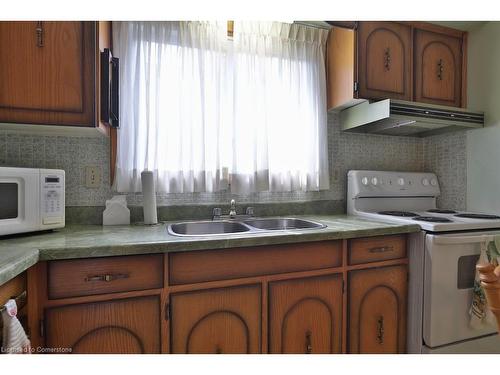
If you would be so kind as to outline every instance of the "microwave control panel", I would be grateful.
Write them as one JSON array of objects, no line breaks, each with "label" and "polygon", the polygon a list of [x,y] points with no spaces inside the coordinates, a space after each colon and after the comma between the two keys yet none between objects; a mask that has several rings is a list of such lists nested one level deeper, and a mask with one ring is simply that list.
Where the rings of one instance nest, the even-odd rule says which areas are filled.
[{"label": "microwave control panel", "polygon": [[65,190],[64,171],[55,171],[53,170],[48,173],[44,173],[43,169],[40,176],[41,192],[41,201],[42,225],[47,226],[57,226],[64,225],[65,219]]}]

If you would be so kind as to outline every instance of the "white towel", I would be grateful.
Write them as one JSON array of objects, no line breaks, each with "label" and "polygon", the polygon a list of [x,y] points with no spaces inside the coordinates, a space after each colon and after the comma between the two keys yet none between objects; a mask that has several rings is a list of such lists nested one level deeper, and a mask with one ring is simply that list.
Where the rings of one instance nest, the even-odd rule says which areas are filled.
[{"label": "white towel", "polygon": [[[479,329],[487,327],[487,326],[494,327],[496,323],[494,315],[488,307],[486,297],[483,289],[480,283],[479,274],[476,270],[474,285],[472,303],[469,311],[470,317],[469,326],[474,329]],[[500,249],[500,237],[496,236],[493,241],[485,241],[481,243],[481,252],[477,264],[491,263],[495,266],[499,265],[500,254],[497,249]]]},{"label": "white towel", "polygon": [[10,299],[5,305],[5,309],[2,310],[3,330],[3,336],[2,353],[18,354],[23,353],[30,353],[31,349],[30,342],[22,326],[17,317],[17,305],[14,299]]}]

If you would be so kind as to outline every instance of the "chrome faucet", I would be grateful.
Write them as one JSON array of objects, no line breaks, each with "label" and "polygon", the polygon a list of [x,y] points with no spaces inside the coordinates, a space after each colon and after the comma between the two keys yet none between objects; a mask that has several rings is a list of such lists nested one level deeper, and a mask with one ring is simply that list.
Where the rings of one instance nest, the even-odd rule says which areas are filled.
[{"label": "chrome faucet", "polygon": [[229,216],[231,218],[235,218],[237,214],[235,204],[236,204],[234,199],[231,199],[230,203],[230,207]]},{"label": "chrome faucet", "polygon": [[233,198],[230,202],[230,210],[228,214],[226,215],[222,215],[222,211],[221,208],[217,207],[213,208],[212,215],[212,221],[224,219],[226,220],[229,219],[235,219],[239,218],[243,219],[245,218],[254,217],[254,208],[252,207],[247,207],[244,215],[237,215],[236,208],[236,204],[234,199]]}]

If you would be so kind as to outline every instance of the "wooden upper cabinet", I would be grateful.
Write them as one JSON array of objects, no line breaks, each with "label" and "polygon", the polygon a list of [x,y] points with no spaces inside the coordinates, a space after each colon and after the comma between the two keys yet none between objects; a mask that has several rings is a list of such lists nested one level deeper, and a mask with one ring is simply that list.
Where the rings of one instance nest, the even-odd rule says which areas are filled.
[{"label": "wooden upper cabinet", "polygon": [[392,99],[430,103],[458,107],[465,107],[466,80],[465,76],[466,52],[466,32],[448,28],[424,22],[364,22],[357,22],[355,27],[351,29],[340,26],[333,26],[329,34],[326,51],[327,91],[327,103],[328,109],[340,110],[360,103],[365,100]]},{"label": "wooden upper cabinet", "polygon": [[127,354],[160,353],[160,301],[158,296],[149,296],[102,302],[89,303],[50,308],[45,311],[45,321],[46,345],[50,348],[69,348],[74,354],[97,354],[106,353]]},{"label": "wooden upper cabinet", "polygon": [[462,38],[442,34],[423,30],[415,30],[415,101],[422,102],[459,107],[462,103],[461,99],[462,85]]},{"label": "wooden upper cabinet", "polygon": [[403,24],[392,22],[360,22],[358,29],[358,63],[359,75],[358,79],[359,89],[359,96],[363,98],[390,98],[406,100],[411,100],[411,70],[411,51],[412,45],[411,28]]},{"label": "wooden upper cabinet", "polygon": [[353,271],[349,272],[349,314],[348,345],[350,353],[370,354],[386,354],[405,353],[406,343],[407,280],[407,265],[402,265]]},{"label": "wooden upper cabinet", "polygon": [[69,21],[12,21],[1,21],[0,26],[0,123],[6,123],[58,125],[98,128],[108,134],[109,128],[99,119],[100,91],[100,51],[111,47],[111,23],[107,21],[91,22]]},{"label": "wooden upper cabinet", "polygon": [[171,353],[222,354],[249,354],[261,353],[261,319],[262,315],[261,298],[261,284],[256,284],[182,293],[176,293],[171,296]]},{"label": "wooden upper cabinet", "polygon": [[302,354],[331,353],[341,353],[342,321],[342,274],[322,277],[315,277],[282,281],[270,283],[269,292],[269,317],[270,321],[269,342],[270,353]]}]

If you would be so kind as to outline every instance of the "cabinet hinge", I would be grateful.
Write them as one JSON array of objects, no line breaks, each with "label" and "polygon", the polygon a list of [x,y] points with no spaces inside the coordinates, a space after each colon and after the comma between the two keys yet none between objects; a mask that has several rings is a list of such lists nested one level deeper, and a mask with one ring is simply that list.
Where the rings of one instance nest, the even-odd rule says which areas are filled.
[{"label": "cabinet hinge", "polygon": [[171,314],[170,308],[170,304],[167,302],[165,305],[165,320],[168,321],[170,320]]},{"label": "cabinet hinge", "polygon": [[359,83],[358,81],[354,81],[354,88],[353,86],[354,92],[358,92],[359,88]]},{"label": "cabinet hinge", "polygon": [[45,330],[44,327],[44,320],[42,319],[40,319],[39,324],[39,331],[40,337],[44,337]]}]

